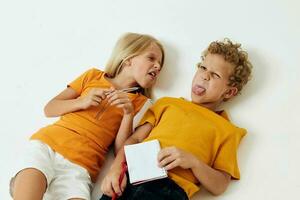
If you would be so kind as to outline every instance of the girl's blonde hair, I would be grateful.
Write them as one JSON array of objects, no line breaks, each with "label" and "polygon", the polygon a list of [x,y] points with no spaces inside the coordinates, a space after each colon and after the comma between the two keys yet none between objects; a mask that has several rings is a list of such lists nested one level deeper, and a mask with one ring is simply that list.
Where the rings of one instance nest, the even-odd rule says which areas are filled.
[{"label": "girl's blonde hair", "polygon": [[[162,53],[161,67],[163,66],[164,62],[164,49],[162,45],[158,40],[151,36],[150,35],[134,33],[127,33],[120,37],[115,46],[104,70],[107,75],[111,78],[113,78],[121,72],[123,67],[123,63],[127,60],[128,60],[143,53],[150,45],[154,43],[155,44],[159,47]],[[149,98],[151,98],[151,88],[142,88],[142,94],[143,94]]]}]

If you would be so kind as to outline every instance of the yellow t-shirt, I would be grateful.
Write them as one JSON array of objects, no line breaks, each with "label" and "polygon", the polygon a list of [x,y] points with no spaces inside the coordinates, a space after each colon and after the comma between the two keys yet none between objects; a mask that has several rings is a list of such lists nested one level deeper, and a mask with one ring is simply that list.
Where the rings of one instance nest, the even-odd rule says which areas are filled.
[{"label": "yellow t-shirt", "polygon": [[[102,105],[95,107],[93,106],[85,110],[81,110],[63,115],[58,121],[51,125],[44,127],[34,134],[32,135],[31,139],[38,139],[50,146],[55,151],[59,153],[72,162],[80,165],[87,169],[89,172],[93,181],[96,181],[97,176],[105,158],[109,146],[111,145],[115,138],[121,122],[123,114],[122,110],[114,106],[108,106],[105,112],[101,115],[101,119],[96,117]],[[92,68],[84,73],[67,86],[73,88],[76,92],[82,96],[87,95],[92,88],[110,88],[112,85],[104,77],[105,73],[97,69]],[[139,111],[147,99],[145,96],[139,93],[129,93],[128,96],[133,101],[135,115]]]},{"label": "yellow t-shirt", "polygon": [[[237,160],[237,151],[239,143],[242,138],[246,133],[246,130],[236,127],[226,119],[226,115],[224,112],[225,118],[206,108],[180,98],[174,98],[166,97],[158,100],[145,114],[139,125],[145,124],[148,121],[153,127],[153,128],[149,135],[144,141],[147,141],[155,139],[159,140],[162,148],[170,146],[175,146],[193,154],[200,160],[212,167],[216,169],[222,170],[228,173],[235,179],[239,179],[240,175]],[[183,188],[190,198],[194,193],[200,189],[200,184],[199,182],[190,169],[185,169],[178,167],[168,171],[169,177],[176,182],[179,186]]]}]

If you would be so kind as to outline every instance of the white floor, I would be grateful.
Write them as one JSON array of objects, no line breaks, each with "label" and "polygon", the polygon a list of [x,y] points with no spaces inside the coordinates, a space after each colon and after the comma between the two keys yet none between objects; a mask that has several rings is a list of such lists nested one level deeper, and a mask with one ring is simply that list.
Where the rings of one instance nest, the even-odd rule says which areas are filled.
[{"label": "white floor", "polygon": [[[200,54],[211,41],[227,37],[242,44],[247,50],[254,66],[252,80],[245,88],[241,96],[224,106],[229,109],[231,118],[238,126],[245,127],[249,132],[239,146],[239,164],[241,172],[241,181],[233,181],[226,192],[221,197],[215,197],[206,192],[200,192],[193,200],[199,199],[204,200],[212,199],[233,200],[267,200],[300,199],[299,191],[300,187],[299,176],[300,162],[299,158],[300,146],[299,116],[300,110],[300,66],[300,28],[299,24],[300,14],[300,2],[293,0],[278,1],[270,0],[244,0],[210,1],[192,0],[188,1],[158,0],[104,1],[94,0],[86,1],[66,0],[62,1],[13,0],[9,1],[0,1],[0,84],[1,88],[0,101],[0,168],[0,200],[9,200],[8,184],[16,165],[16,159],[26,139],[39,128],[56,120],[44,118],[43,109],[46,102],[63,90],[70,81],[92,66],[103,68],[118,37],[125,32],[136,32],[152,34],[161,40],[166,50],[166,63],[154,91],[156,99],[163,96],[189,97],[191,81],[195,70],[195,65],[200,59]],[[98,189],[93,192],[93,200],[98,199]]]}]

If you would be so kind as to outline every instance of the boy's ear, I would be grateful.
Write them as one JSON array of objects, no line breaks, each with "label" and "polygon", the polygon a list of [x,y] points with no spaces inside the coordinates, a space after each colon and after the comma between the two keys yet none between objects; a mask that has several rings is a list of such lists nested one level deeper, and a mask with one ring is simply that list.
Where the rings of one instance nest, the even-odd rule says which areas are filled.
[{"label": "boy's ear", "polygon": [[228,100],[229,99],[237,95],[238,91],[239,90],[235,87],[230,87],[224,95],[224,99]]}]

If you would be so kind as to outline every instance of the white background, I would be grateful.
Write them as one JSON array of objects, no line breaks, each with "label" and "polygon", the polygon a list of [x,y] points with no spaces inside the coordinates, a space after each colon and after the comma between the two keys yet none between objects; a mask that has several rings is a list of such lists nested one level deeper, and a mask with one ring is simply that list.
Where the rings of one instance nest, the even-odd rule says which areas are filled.
[{"label": "white background", "polygon": [[0,165],[1,169],[0,180],[0,200],[9,200],[8,183],[15,167],[16,158],[27,138],[39,128],[56,120],[44,118],[43,107],[47,101],[63,90],[70,81],[92,66],[103,68],[118,37],[125,32],[135,32],[151,34],[161,40],[166,49],[166,65],[155,88],[155,98],[163,96],[180,96],[189,97],[191,81],[195,70],[195,64],[199,61],[201,53],[211,41],[227,37],[242,44],[248,51],[254,66],[253,77],[240,96],[226,105],[234,122],[238,125],[248,129],[248,134],[241,143],[239,151],[239,160],[242,180],[232,182],[227,191],[220,197],[214,197],[204,191],[193,199],[251,200],[256,199],[299,199],[299,174],[300,163],[299,159],[300,145],[299,117],[300,85],[299,77],[300,67],[299,59],[300,55],[300,3],[296,0],[253,0],[249,1],[235,0],[218,1],[184,0],[154,0],[150,1],[136,0],[85,1],[67,0],[38,1],[30,0],[8,1],[0,0],[0,81],[1,89],[0,104],[1,108],[0,125]]}]

